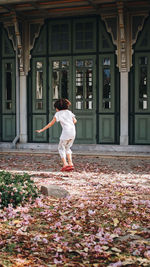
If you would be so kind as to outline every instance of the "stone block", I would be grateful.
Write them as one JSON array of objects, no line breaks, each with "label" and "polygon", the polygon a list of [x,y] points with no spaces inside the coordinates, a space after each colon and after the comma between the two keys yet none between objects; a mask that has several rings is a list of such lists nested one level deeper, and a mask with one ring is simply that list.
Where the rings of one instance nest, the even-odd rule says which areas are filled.
[{"label": "stone block", "polygon": [[41,188],[41,193],[45,195],[57,198],[64,198],[68,196],[69,194],[70,193],[66,190],[56,185],[42,185]]}]

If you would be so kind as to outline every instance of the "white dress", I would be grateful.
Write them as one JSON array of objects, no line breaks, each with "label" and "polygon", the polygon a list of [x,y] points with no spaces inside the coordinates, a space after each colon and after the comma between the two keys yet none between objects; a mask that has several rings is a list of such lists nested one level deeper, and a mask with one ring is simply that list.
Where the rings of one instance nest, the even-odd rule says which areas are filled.
[{"label": "white dress", "polygon": [[62,127],[62,132],[60,138],[60,140],[65,140],[74,139],[76,134],[75,126],[73,120],[74,117],[75,119],[75,115],[69,110],[67,109],[65,110],[61,110],[55,113],[54,117],[55,117],[57,122],[61,122],[60,123]]}]

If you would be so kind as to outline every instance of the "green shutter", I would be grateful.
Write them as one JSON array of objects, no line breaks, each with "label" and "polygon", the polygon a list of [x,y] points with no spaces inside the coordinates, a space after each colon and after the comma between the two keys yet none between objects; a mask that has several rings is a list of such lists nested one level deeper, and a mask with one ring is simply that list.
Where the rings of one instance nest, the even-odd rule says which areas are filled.
[{"label": "green shutter", "polygon": [[43,128],[47,123],[47,102],[46,83],[46,62],[45,58],[39,57],[41,58],[34,58],[32,62],[32,110],[33,130],[33,141],[38,142],[46,142],[47,140],[47,132],[41,133],[42,134],[35,133],[35,130]]},{"label": "green shutter", "polygon": [[146,52],[144,53],[136,53],[135,58],[135,96],[134,100],[135,102],[134,104],[135,108],[134,113],[135,127],[134,132],[134,143],[137,144],[150,144],[150,53]]},{"label": "green shutter", "polygon": [[100,55],[99,58],[99,111],[98,115],[99,119],[99,143],[115,143],[115,133],[116,129],[115,122],[115,84],[114,77],[115,79],[114,62],[114,55],[108,54],[104,54],[106,55]]},{"label": "green shutter", "polygon": [[15,135],[16,124],[15,123],[16,118],[15,111],[16,113],[15,100],[15,60],[13,59],[3,59],[2,62],[2,130],[3,128],[2,137],[2,141],[11,141],[14,139]]}]

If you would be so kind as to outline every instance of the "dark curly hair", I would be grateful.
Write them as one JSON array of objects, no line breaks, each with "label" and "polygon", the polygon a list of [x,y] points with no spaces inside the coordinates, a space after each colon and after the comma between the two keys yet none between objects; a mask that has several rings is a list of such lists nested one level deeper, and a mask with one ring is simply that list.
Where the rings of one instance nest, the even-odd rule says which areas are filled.
[{"label": "dark curly hair", "polygon": [[71,104],[71,103],[68,99],[60,98],[62,99],[58,99],[54,104],[55,110],[57,108],[59,110],[64,110],[68,109],[68,108]]}]

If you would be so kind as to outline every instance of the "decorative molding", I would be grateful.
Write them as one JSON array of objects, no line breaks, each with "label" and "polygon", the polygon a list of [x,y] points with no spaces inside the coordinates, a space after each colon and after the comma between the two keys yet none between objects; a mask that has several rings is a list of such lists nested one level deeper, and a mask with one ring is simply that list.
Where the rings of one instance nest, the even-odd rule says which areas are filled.
[{"label": "decorative molding", "polygon": [[137,14],[131,15],[132,26],[131,30],[132,46],[135,42],[136,43],[137,38],[140,31],[142,31],[144,23],[146,18],[148,17],[149,13],[147,12],[148,13],[141,14]]},{"label": "decorative molding", "polygon": [[135,43],[136,43],[138,36],[139,32],[143,29],[143,27],[145,20],[149,14],[148,11],[142,11],[131,13],[126,9],[124,7],[124,2],[120,0],[120,1],[117,2],[117,12],[119,13],[115,14],[101,15],[102,18],[105,23],[107,31],[111,34],[113,43],[117,48],[116,52],[117,58],[117,65],[119,68],[120,72],[127,72],[129,71],[131,66],[132,66],[132,56],[133,52],[132,48]]},{"label": "decorative molding", "polygon": [[107,31],[111,34],[112,40],[114,45],[117,45],[117,37],[118,39],[117,32],[117,16],[115,15],[101,15],[102,20],[105,22],[106,27]]},{"label": "decorative molding", "polygon": [[33,49],[35,42],[36,38],[38,38],[40,33],[41,28],[44,23],[44,21],[42,18],[41,20],[37,20],[36,22],[35,19],[32,23],[32,21],[30,21],[29,26],[29,41],[30,39],[29,44],[29,49],[31,52],[31,49]]},{"label": "decorative molding", "polygon": [[127,70],[127,40],[125,27],[126,27],[124,20],[124,3],[120,1],[118,2],[117,3],[117,13],[112,16],[113,15],[106,15],[102,16],[102,18],[104,21],[108,32],[111,34],[113,43],[117,48],[116,52],[117,58],[117,65],[119,68],[120,72],[126,72]]},{"label": "decorative molding", "polygon": [[17,18],[15,14],[13,16],[13,20],[15,31],[17,45],[18,59],[19,69],[20,75],[24,75],[24,66],[23,53],[22,38],[19,26],[19,23]]},{"label": "decorative molding", "polygon": [[144,25],[145,19],[148,17],[149,13],[147,12],[143,13],[130,14],[130,25],[131,23],[130,30],[130,34],[131,32],[129,42],[130,46],[129,51],[129,68],[131,68],[133,64],[132,63],[132,56],[134,52],[133,47],[133,46],[136,42],[139,34],[142,30]]},{"label": "decorative molding", "polygon": [[119,2],[117,3],[118,15],[118,43],[117,47],[118,51],[118,65],[120,72],[127,72],[127,39],[125,25],[125,20],[124,15],[125,17],[124,10],[124,4],[123,2]]},{"label": "decorative molding", "polygon": [[16,50],[16,38],[14,26],[11,22],[7,23],[9,22],[5,22],[3,23],[5,30],[6,28],[7,34],[8,32],[8,37],[12,42],[14,50]]},{"label": "decorative molding", "polygon": [[18,63],[19,67],[20,75],[22,74],[23,76],[24,72],[23,55],[22,39],[21,30],[20,32],[19,22],[17,17],[15,11],[11,11],[13,12],[10,12],[11,18],[12,16],[12,21],[4,23],[4,26],[6,29],[7,30],[9,39],[12,40],[13,45],[14,49],[18,54]]},{"label": "decorative molding", "polygon": [[27,75],[28,72],[30,67],[30,52],[34,45],[36,38],[38,38],[40,31],[41,28],[44,23],[44,20],[39,20],[27,22],[25,23],[21,22],[21,27],[22,25],[23,29],[21,33],[19,22],[15,13],[16,12],[11,12],[12,20],[13,21],[8,22],[4,22],[4,27],[6,28],[8,35],[9,39],[12,41],[14,50],[18,52],[18,62],[20,75]]}]

